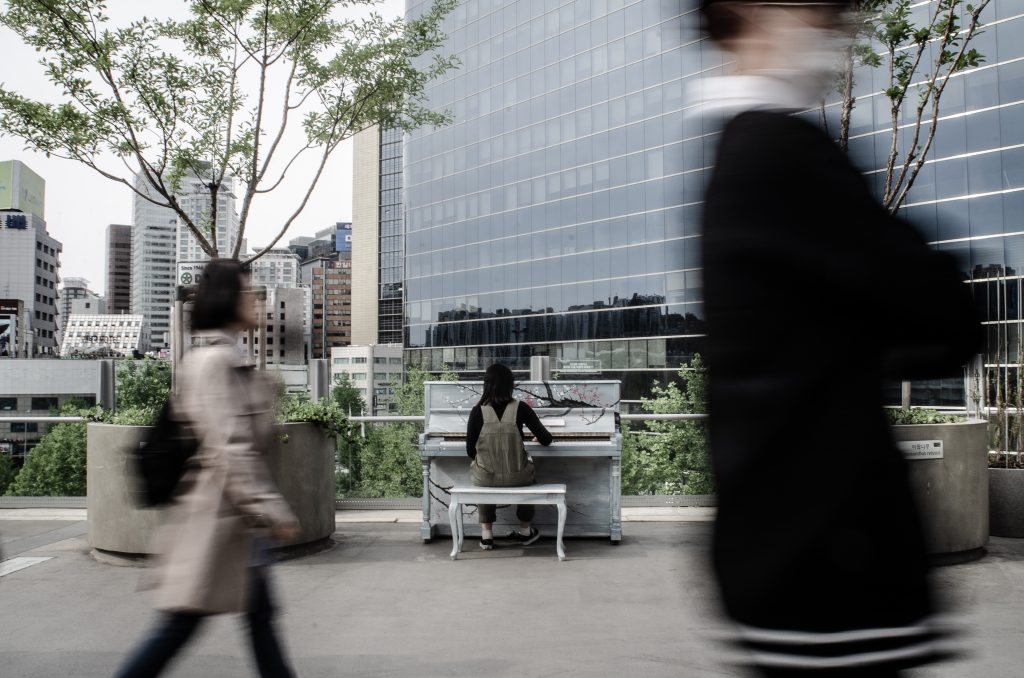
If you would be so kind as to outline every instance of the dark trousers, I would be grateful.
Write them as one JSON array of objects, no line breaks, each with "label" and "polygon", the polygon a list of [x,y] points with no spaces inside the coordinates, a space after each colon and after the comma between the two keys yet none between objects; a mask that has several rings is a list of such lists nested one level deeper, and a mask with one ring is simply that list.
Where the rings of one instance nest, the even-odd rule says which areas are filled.
[{"label": "dark trousers", "polygon": [[[128,659],[118,672],[115,678],[151,678],[159,675],[173,658],[193,636],[206,615],[182,612],[164,613],[156,626],[147,638]],[[272,621],[274,612],[267,575],[263,567],[254,567],[251,572],[252,588],[250,606],[247,616],[249,635],[259,674],[263,678],[294,678],[275,633]]]},{"label": "dark trousers", "polygon": [[[480,504],[478,507],[479,523],[493,523],[496,519],[496,505],[490,505]],[[525,505],[516,505],[516,515],[521,522],[532,522],[535,512],[535,506],[531,504]]]}]

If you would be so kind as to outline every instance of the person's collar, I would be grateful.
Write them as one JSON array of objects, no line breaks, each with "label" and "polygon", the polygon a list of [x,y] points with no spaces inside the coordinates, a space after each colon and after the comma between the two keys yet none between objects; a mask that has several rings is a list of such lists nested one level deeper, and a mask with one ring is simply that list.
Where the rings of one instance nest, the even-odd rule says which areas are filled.
[{"label": "person's collar", "polygon": [[234,349],[238,359],[237,364],[238,367],[250,368],[255,366],[247,352],[239,345],[239,335],[225,330],[208,330],[204,331],[198,331],[193,333],[193,347],[206,346],[229,346]]},{"label": "person's collar", "polygon": [[194,344],[206,346],[223,345],[232,345],[237,346],[238,342],[238,335],[226,330],[201,330],[193,333]]},{"label": "person's collar", "polygon": [[689,93],[691,98],[697,100],[699,113],[719,113],[731,117],[750,110],[775,110],[800,111],[812,108],[819,103],[806,91],[794,83],[787,72],[762,71],[755,74],[743,74],[704,78],[691,85]]}]

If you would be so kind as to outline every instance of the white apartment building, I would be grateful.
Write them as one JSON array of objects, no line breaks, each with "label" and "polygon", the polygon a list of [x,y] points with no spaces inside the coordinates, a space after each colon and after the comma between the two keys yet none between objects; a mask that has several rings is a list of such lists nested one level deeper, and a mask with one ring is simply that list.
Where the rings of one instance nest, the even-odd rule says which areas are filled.
[{"label": "white apartment building", "polygon": [[116,315],[80,314],[71,314],[65,329],[61,352],[63,358],[131,356],[140,350],[144,322],[143,315],[121,314]]},{"label": "white apartment building", "polygon": [[44,217],[45,181],[19,161],[0,162],[0,299],[15,303],[21,301],[22,313],[18,326],[19,356],[24,357],[55,355],[59,346],[58,337],[59,328],[58,289],[60,282],[60,260],[62,244],[48,234]]},{"label": "white apartment building", "polygon": [[403,375],[402,346],[397,344],[387,345],[357,345],[331,348],[331,378],[333,383],[338,375],[345,373],[354,386],[360,391],[367,409],[367,414],[387,414],[395,409],[392,400],[393,392],[391,386],[392,382],[401,382]]},{"label": "white apartment building", "polygon": [[[294,288],[300,285],[299,272],[300,257],[286,247],[272,249],[251,264],[251,276],[253,285],[262,285],[268,288]],[[262,251],[258,247],[255,252]]]}]

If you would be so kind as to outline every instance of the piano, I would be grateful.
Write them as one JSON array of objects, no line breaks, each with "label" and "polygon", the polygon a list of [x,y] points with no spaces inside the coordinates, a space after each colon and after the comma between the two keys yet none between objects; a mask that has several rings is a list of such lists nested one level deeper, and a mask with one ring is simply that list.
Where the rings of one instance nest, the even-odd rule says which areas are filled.
[{"label": "piano", "polygon": [[[515,397],[533,408],[555,440],[547,448],[527,437],[525,448],[535,463],[537,483],[566,483],[568,511],[565,536],[608,537],[614,543],[621,541],[621,436],[619,428],[620,381],[526,381],[516,385]],[[421,536],[425,542],[437,536],[450,536],[448,513],[448,490],[454,486],[471,484],[465,438],[469,413],[482,394],[482,382],[435,382],[425,383],[425,426],[420,438],[420,451],[423,470],[423,514]],[[534,524],[546,534],[553,533],[558,521],[554,507],[538,506]],[[519,523],[511,507],[498,506],[495,533],[500,535]],[[466,509],[466,535],[480,535],[474,509]]]}]

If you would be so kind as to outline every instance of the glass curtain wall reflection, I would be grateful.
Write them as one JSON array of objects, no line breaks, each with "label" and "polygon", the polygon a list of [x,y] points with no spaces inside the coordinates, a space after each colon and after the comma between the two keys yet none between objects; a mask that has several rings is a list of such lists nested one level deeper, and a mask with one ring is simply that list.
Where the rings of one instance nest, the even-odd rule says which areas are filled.
[{"label": "glass curtain wall reflection", "polygon": [[[453,112],[452,126],[417,130],[405,139],[406,278],[405,339],[408,361],[436,371],[445,363],[470,376],[496,359],[526,371],[531,354],[550,355],[554,369],[571,363],[597,366],[606,378],[623,378],[625,400],[640,398],[654,380],[667,378],[700,347],[703,315],[698,255],[699,203],[712,159],[714,123],[687,113],[684,92],[699,76],[722,74],[722,56],[697,34],[696,0],[464,0],[446,22],[447,47],[462,63],[428,91],[433,106]],[[429,3],[409,0],[409,15],[418,15]]]},{"label": "glass curtain wall reflection", "polygon": [[[930,154],[907,199],[902,215],[913,223],[932,245],[955,256],[965,281],[971,285],[980,314],[989,327],[985,364],[994,378],[1012,386],[1020,359],[1021,317],[1019,291],[1024,270],[1024,4],[1018,0],[992,0],[982,15],[983,29],[971,45],[985,56],[981,66],[952,76],[942,97],[938,125]],[[881,194],[889,143],[889,102],[884,93],[885,68],[857,72],[856,102],[851,121],[850,153]],[[965,398],[963,375],[950,375],[950,379],[914,384],[913,404],[962,406]],[[908,147],[915,96],[909,96],[898,143],[902,153]],[[936,2],[922,2],[912,9],[916,23],[922,23],[925,13],[934,13]],[[896,388],[889,398],[898,402]],[[933,49],[924,56],[934,61]]]},{"label": "glass curtain wall reflection", "polygon": [[[411,133],[405,143],[406,255],[405,341],[408,361],[436,371],[444,364],[470,374],[499,359],[525,371],[531,355],[544,353],[562,361],[591,360],[610,378],[623,378],[625,399],[635,399],[701,347],[703,317],[698,249],[700,206],[722,120],[700,116],[686,92],[703,77],[723,74],[722,55],[698,35],[697,0],[465,0],[447,20],[448,47],[463,63],[428,91],[433,106],[453,112],[454,125]],[[993,0],[983,14],[984,29],[973,45],[986,57],[983,65],[952,77],[941,102],[940,121],[932,151],[902,211],[934,247],[954,254],[990,329],[985,364],[1006,384],[1013,382],[1021,361],[1022,316],[1019,290],[1024,273],[1024,7],[1019,0]],[[861,69],[857,74],[850,155],[880,189],[890,140],[884,69]],[[914,404],[961,405],[965,400],[962,374],[914,386]],[[935,10],[935,1],[915,4],[915,18]],[[409,14],[415,16],[428,3],[409,0]],[[836,117],[838,106],[832,101],[825,117]],[[821,110],[803,114],[820,122]]]}]

